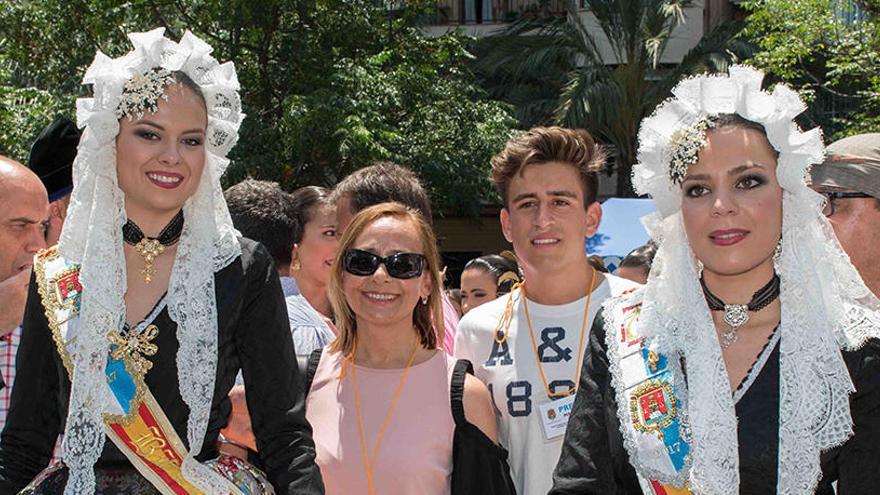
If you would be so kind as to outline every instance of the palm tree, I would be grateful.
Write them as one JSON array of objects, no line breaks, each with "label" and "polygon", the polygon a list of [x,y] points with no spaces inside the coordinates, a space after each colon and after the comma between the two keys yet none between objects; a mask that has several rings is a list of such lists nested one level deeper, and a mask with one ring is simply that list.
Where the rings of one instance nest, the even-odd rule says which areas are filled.
[{"label": "palm tree", "polygon": [[[477,44],[475,69],[483,76],[492,96],[507,100],[516,105],[521,123],[525,126],[550,123],[587,129],[614,150],[618,173],[617,196],[632,196],[630,172],[636,159],[638,126],[669,93],[676,82],[684,75],[697,72],[725,70],[732,61],[747,51],[746,45],[735,40],[744,25],[741,21],[721,23],[704,36],[684,57],[680,63],[671,65],[660,63],[673,29],[685,22],[684,12],[691,0],[583,0],[586,9],[592,13],[601,32],[589,29],[584,16],[576,7],[573,0],[564,16],[544,15],[524,16],[495,35],[485,38]],[[610,61],[602,58],[599,47],[600,35],[604,35],[610,43],[613,55]]]}]

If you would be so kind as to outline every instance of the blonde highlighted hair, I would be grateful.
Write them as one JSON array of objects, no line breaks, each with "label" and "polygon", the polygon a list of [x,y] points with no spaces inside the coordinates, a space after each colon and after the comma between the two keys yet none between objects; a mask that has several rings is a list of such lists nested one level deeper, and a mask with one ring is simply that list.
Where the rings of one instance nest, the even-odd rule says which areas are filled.
[{"label": "blonde highlighted hair", "polygon": [[345,297],[342,280],[344,275],[343,260],[346,251],[352,247],[356,239],[371,225],[382,218],[390,217],[411,222],[418,232],[426,262],[423,273],[429,275],[431,282],[431,291],[426,305],[418,301],[413,309],[412,320],[421,344],[425,349],[435,349],[442,340],[445,331],[442,307],[442,281],[440,271],[440,257],[434,232],[421,213],[396,202],[388,202],[372,206],[361,211],[355,216],[347,228],[340,242],[331,270],[331,277],[328,292],[336,319],[337,337],[331,344],[330,350],[348,355],[353,351],[357,337],[357,320]]}]

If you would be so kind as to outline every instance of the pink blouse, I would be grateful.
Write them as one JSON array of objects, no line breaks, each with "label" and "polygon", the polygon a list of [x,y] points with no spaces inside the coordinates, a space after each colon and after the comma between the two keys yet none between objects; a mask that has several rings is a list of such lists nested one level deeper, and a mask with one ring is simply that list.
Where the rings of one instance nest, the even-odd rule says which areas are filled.
[{"label": "pink blouse", "polygon": [[[375,495],[413,494],[426,495],[449,495],[452,466],[452,444],[455,425],[451,412],[450,385],[455,359],[440,350],[434,356],[410,369],[378,451],[373,472],[373,486]],[[317,458],[327,495],[367,494],[367,480],[359,435],[353,385],[348,364],[343,380],[338,378],[343,359],[342,353],[332,352],[325,348],[306,400],[307,419],[313,427]],[[372,455],[380,428],[387,414],[400,380],[402,369],[374,369],[357,366],[357,378],[368,458]]]}]

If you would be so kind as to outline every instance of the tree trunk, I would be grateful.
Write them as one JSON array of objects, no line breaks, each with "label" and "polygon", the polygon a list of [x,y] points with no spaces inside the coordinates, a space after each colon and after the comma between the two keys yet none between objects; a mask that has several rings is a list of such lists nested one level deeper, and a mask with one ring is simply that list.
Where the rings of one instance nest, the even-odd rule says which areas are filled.
[{"label": "tree trunk", "polygon": [[635,163],[637,154],[636,144],[634,141],[631,145],[625,148],[619,148],[618,154],[617,173],[617,181],[616,196],[623,198],[637,197],[632,186],[632,167]]}]

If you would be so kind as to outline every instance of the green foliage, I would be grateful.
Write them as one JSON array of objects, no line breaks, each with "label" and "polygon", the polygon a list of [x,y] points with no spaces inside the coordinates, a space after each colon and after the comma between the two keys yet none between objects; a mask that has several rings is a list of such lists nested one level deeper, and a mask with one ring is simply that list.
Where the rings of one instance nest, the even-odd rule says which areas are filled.
[{"label": "green foliage", "polygon": [[[638,129],[641,121],[668,95],[673,86],[683,75],[698,72],[722,70],[746,48],[734,40],[743,25],[738,22],[721,24],[704,36],[679,64],[663,66],[659,63],[674,29],[684,22],[684,9],[692,4],[687,0],[585,0],[585,7],[594,17],[599,29],[590,25],[587,16],[572,5],[567,16],[523,17],[495,36],[489,37],[478,46],[478,73],[483,75],[492,95],[514,103],[519,110],[517,116],[524,126],[552,123],[565,126],[586,128],[603,142],[614,146],[618,175],[617,196],[632,196],[630,173],[636,158]],[[600,48],[603,34],[610,43],[613,60],[607,60]]]},{"label": "green foliage", "polygon": [[[129,49],[124,33],[164,26],[169,37],[178,39],[187,28],[213,45],[218,60],[234,60],[242,87],[242,100],[246,116],[225,182],[232,183],[246,176],[280,181],[287,190],[309,184],[331,186],[348,172],[378,159],[390,159],[412,167],[427,181],[439,210],[447,209],[475,213],[481,201],[493,198],[487,179],[489,157],[503,145],[514,123],[509,106],[488,100],[465,65],[470,56],[464,46],[469,40],[454,34],[435,39],[425,39],[416,26],[430,12],[431,1],[408,1],[406,10],[390,11],[374,0],[181,0],[172,1],[34,0],[26,2],[0,3],[0,84],[33,90],[69,103],[71,96],[88,94],[79,82],[96,49],[117,57]],[[38,127],[49,121],[38,111],[22,116]],[[0,120],[0,136],[8,134],[13,121]]]},{"label": "green foliage", "polygon": [[880,131],[880,19],[876,18],[878,2],[872,0],[855,3],[838,0],[800,0],[796,2],[781,0],[752,0],[745,5],[751,11],[744,37],[760,48],[751,63],[766,70],[778,79],[794,86],[811,105],[804,118],[806,127],[822,126],[828,142],[856,133]]},{"label": "green foliage", "polygon": [[73,104],[72,100],[66,100],[60,99],[47,92],[30,88],[21,89],[5,86],[0,86],[0,154],[9,157],[22,163],[26,163],[30,146],[45,125],[59,115],[68,114]]},{"label": "green foliage", "polygon": [[312,182],[331,182],[376,158],[408,163],[435,191],[444,195],[433,199],[437,202],[455,210],[476,213],[479,209],[479,198],[493,198],[486,178],[489,158],[502,147],[514,122],[505,106],[498,103],[482,100],[482,94],[462,70],[461,62],[466,53],[459,38],[451,35],[434,41],[413,36],[408,43],[378,53],[362,61],[343,59],[338,62],[330,82],[305,95],[292,97],[285,104],[285,114],[281,121],[282,156],[289,156],[297,168],[284,171],[292,176],[310,176]]}]

